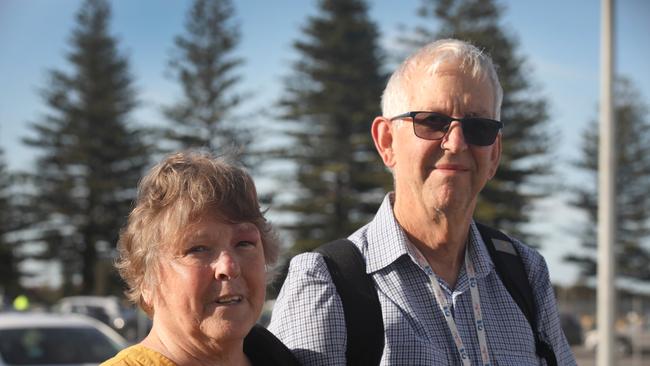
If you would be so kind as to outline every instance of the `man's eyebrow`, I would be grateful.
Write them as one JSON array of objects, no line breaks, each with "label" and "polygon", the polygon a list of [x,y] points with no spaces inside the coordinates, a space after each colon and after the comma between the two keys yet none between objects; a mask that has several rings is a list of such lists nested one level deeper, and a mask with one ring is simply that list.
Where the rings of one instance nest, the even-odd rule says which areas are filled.
[{"label": "man's eyebrow", "polygon": [[490,115],[490,114],[485,111],[482,111],[478,112],[469,112],[465,114],[465,117],[484,117]]}]

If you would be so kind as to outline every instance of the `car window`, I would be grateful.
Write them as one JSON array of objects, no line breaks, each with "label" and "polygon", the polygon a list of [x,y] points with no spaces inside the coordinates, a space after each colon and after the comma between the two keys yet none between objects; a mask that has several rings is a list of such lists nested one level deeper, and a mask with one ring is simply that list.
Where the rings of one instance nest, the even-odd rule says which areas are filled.
[{"label": "car window", "polygon": [[110,318],[108,314],[104,308],[103,307],[95,306],[87,306],[84,311],[79,312],[82,313],[99,320],[106,324],[110,324]]},{"label": "car window", "polygon": [[10,364],[22,365],[33,364],[99,363],[113,356],[119,351],[120,347],[95,328],[83,328],[44,328],[10,329],[0,330],[0,353],[5,361]]}]

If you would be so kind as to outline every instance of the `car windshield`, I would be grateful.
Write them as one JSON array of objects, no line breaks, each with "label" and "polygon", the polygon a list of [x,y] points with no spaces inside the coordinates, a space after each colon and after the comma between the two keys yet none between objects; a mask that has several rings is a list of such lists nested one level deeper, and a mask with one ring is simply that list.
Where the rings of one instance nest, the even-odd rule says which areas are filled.
[{"label": "car windshield", "polygon": [[6,363],[18,365],[35,364],[59,364],[82,363],[99,363],[113,356],[119,351],[120,347],[99,331],[92,328],[77,327],[79,328],[39,328],[17,329],[6,329],[0,330],[0,353]]}]

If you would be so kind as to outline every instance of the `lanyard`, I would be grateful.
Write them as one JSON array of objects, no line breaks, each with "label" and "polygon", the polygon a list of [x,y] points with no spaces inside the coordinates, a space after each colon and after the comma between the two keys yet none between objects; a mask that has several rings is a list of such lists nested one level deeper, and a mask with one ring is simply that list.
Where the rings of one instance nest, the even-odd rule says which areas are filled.
[{"label": "lanyard", "polygon": [[[417,260],[420,265],[425,271],[429,277],[433,288],[434,295],[453,337],[457,350],[464,366],[470,366],[471,364],[468,352],[464,345],[457,328],[456,323],[451,314],[451,306],[441,288],[436,275],[422,254],[413,246],[417,256]],[[465,260],[466,273],[468,277],[475,323],[483,366],[491,366],[489,357],[485,331],[476,276],[476,272],[468,252],[468,245],[466,245]]]}]

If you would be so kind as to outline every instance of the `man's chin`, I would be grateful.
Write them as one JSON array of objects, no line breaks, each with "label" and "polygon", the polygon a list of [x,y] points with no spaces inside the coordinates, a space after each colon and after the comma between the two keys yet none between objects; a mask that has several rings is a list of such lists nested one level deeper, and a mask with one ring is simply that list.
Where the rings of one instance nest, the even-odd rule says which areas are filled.
[{"label": "man's chin", "polygon": [[460,192],[448,192],[452,194],[440,194],[442,192],[438,192],[439,194],[435,194],[430,199],[426,201],[428,209],[432,214],[447,216],[452,216],[456,213],[464,211],[467,209],[467,196],[463,196]]}]

